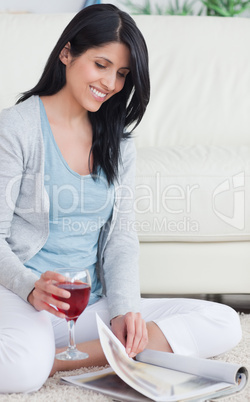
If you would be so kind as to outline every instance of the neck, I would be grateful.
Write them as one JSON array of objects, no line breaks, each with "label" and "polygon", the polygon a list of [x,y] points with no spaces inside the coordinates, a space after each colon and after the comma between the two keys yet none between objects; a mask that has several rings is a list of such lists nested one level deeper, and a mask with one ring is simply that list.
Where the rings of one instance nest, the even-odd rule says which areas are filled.
[{"label": "neck", "polygon": [[64,88],[54,95],[41,97],[41,99],[43,102],[49,119],[52,124],[63,124],[70,127],[74,127],[85,123],[89,124],[88,112],[77,103],[73,101],[68,97],[66,92]]}]

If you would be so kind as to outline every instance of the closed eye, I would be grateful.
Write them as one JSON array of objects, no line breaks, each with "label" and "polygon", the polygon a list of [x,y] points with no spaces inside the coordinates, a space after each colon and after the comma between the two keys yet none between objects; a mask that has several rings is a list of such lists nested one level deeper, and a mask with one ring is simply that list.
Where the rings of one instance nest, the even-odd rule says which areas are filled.
[{"label": "closed eye", "polygon": [[126,78],[130,71],[129,69],[126,69],[126,72],[123,72],[119,71],[118,74],[121,78]]},{"label": "closed eye", "polygon": [[[116,73],[120,76],[119,77],[124,79],[130,71],[130,70],[126,68],[126,72],[118,71],[118,73]],[[96,64],[97,68],[102,69],[106,69],[107,67],[107,66],[102,64],[98,62],[95,62],[95,66]]]},{"label": "closed eye", "polygon": [[95,62],[96,66],[101,69],[105,69],[107,67],[97,62]]}]

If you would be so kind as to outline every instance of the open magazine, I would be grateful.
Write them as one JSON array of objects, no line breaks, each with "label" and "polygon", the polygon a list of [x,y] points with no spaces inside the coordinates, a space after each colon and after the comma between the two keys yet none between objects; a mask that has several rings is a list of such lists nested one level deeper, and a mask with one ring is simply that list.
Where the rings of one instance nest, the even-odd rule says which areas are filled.
[{"label": "open magazine", "polygon": [[91,389],[110,396],[116,401],[162,401],[166,402],[171,401],[181,401],[185,400],[201,402],[226,396],[240,391],[246,386],[248,378],[248,373],[246,368],[239,365],[214,360],[204,359],[150,350],[145,350],[141,353],[137,355],[136,360],[128,357],[124,347],[102,320],[97,316],[97,320],[99,335],[102,347],[110,367],[97,371],[80,375],[67,377],[62,377],[62,381],[81,386],[84,388]]}]

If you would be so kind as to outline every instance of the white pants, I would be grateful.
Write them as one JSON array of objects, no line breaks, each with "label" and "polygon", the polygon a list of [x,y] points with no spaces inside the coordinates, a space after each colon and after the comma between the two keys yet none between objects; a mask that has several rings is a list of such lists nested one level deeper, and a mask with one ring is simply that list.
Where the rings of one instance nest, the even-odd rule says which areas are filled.
[{"label": "white pants", "polygon": [[[30,305],[13,293],[0,285],[0,393],[29,392],[38,390],[44,383],[48,377],[54,361],[55,347],[67,346],[68,336],[66,320],[60,319],[45,312],[38,312]],[[141,299],[141,311],[143,318],[147,321],[154,321],[162,331],[175,353],[205,357],[211,357],[222,353],[234,347],[241,340],[241,329],[238,314],[230,307],[220,304],[200,300],[184,299]],[[107,325],[109,321],[106,298],[103,298],[98,302],[88,307],[79,318],[76,325],[76,343],[98,338],[95,316],[96,311]]]}]

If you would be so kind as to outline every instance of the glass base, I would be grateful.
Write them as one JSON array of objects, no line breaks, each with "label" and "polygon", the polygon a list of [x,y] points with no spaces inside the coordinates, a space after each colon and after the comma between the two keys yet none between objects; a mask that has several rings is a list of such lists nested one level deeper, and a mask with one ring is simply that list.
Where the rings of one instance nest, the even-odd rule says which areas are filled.
[{"label": "glass base", "polygon": [[73,349],[68,349],[65,351],[55,355],[56,359],[61,360],[67,361],[76,360],[82,360],[88,358],[89,356],[87,353],[81,352],[75,348]]}]

